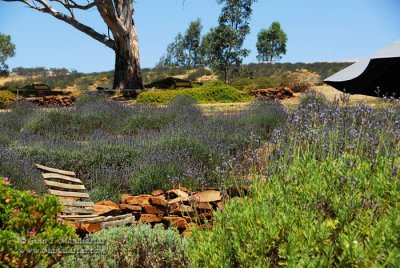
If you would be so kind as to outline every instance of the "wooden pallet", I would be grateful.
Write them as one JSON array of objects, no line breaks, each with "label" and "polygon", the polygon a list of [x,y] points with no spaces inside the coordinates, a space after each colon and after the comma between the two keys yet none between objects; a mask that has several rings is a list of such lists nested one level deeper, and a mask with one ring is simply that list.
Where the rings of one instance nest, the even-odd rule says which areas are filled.
[{"label": "wooden pallet", "polygon": [[62,170],[48,167],[38,164],[34,165],[41,171],[44,182],[50,194],[52,194],[58,197],[63,206],[62,211],[59,217],[75,224],[79,228],[84,228],[87,232],[98,231],[107,227],[131,224],[136,220],[132,214],[128,214],[115,216],[106,216],[95,213],[94,208],[94,204],[90,199],[89,195],[82,181],[76,177],[75,172]]}]

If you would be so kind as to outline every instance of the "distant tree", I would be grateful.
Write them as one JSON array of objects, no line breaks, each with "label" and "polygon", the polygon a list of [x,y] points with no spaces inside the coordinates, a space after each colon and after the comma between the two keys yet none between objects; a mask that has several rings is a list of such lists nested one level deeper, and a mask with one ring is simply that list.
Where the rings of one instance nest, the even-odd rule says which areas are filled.
[{"label": "distant tree", "polygon": [[217,0],[218,3],[223,5],[219,19],[219,25],[211,30],[203,39],[202,51],[205,55],[206,63],[216,71],[222,74],[224,81],[228,84],[230,74],[239,68],[244,57],[248,56],[250,50],[242,48],[245,38],[250,31],[249,24],[252,12],[252,4],[257,0]]},{"label": "distant tree", "polygon": [[286,44],[288,39],[286,33],[282,30],[279,22],[273,22],[268,30],[264,29],[260,30],[258,34],[258,40],[256,46],[258,52],[257,59],[262,62],[270,62],[274,60],[278,60],[281,59],[281,54],[286,55]]},{"label": "distant tree", "polygon": [[195,20],[197,21],[192,21],[189,26],[184,35],[180,33],[176,36],[174,42],[170,43],[167,47],[167,51],[166,55],[163,55],[159,62],[158,66],[198,66],[201,62],[201,55],[200,51],[201,43],[201,33],[202,27],[200,19]]},{"label": "distant tree", "polygon": [[8,72],[8,65],[5,63],[7,59],[14,56],[15,54],[15,46],[11,41],[11,37],[2,33],[0,33],[0,73],[7,74]]},{"label": "distant tree", "polygon": [[201,59],[201,55],[200,51],[201,45],[201,37],[202,25],[200,19],[195,20],[197,21],[192,21],[189,26],[184,36],[184,45],[186,53],[187,65],[190,66],[196,66],[200,64],[202,60]]},{"label": "distant tree", "polygon": [[175,38],[174,42],[168,44],[167,49],[167,54],[159,61],[162,61],[162,66],[184,66],[186,61],[185,51],[184,44],[184,39],[181,33],[179,33]]},{"label": "distant tree", "polygon": [[53,76],[62,76],[69,75],[70,73],[70,71],[68,69],[64,68],[50,68],[50,70],[49,70]]}]

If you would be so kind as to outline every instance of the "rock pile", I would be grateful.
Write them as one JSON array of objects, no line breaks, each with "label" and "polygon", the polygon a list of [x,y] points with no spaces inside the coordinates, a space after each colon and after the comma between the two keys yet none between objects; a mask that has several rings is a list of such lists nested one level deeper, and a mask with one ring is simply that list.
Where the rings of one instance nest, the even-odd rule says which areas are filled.
[{"label": "rock pile", "polygon": [[34,103],[40,106],[50,105],[54,105],[68,107],[72,106],[75,100],[75,97],[71,96],[52,95],[54,96],[32,97],[34,98],[22,98],[22,99],[33,102]]},{"label": "rock pile", "polygon": [[263,89],[251,90],[249,93],[254,96],[258,98],[277,99],[281,100],[293,97],[294,93],[292,89],[288,87],[277,87],[273,88]]},{"label": "rock pile", "polygon": [[181,233],[186,234],[191,233],[190,229],[194,226],[205,227],[206,221],[208,226],[212,226],[214,211],[223,209],[223,200],[227,200],[227,196],[216,190],[209,190],[198,192],[189,192],[186,188],[182,187],[177,189],[172,189],[168,191],[156,190],[149,194],[134,196],[127,194],[122,194],[120,205],[110,201],[102,201],[95,204],[94,209],[95,213],[104,216],[114,216],[126,214],[133,214],[139,223],[162,224],[169,228],[174,228]]}]

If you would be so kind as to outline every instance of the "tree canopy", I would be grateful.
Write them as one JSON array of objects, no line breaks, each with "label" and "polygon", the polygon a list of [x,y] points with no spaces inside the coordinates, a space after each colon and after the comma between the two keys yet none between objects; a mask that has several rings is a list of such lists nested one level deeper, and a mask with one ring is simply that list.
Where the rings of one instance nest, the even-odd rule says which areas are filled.
[{"label": "tree canopy", "polygon": [[218,21],[219,21],[219,25],[211,30],[203,39],[203,48],[207,64],[213,68],[213,69],[222,74],[225,82],[229,82],[229,75],[233,72],[238,69],[242,62],[243,58],[247,56],[250,51],[242,47],[246,36],[247,36],[250,31],[250,27],[249,25],[252,12],[252,4],[257,0],[217,0],[218,3],[223,5]]},{"label": "tree canopy", "polygon": [[7,59],[14,56],[15,54],[15,46],[11,41],[11,36],[0,33],[0,73],[7,73],[8,71],[8,65],[5,63]]},{"label": "tree canopy", "polygon": [[162,56],[158,65],[159,66],[196,66],[202,63],[201,46],[201,35],[202,27],[200,19],[191,22],[188,27],[184,35],[180,33],[176,36],[174,42],[170,43],[167,47],[167,54]]},{"label": "tree canopy", "polygon": [[258,40],[256,46],[258,52],[257,59],[262,62],[270,62],[274,60],[280,60],[282,55],[286,54],[286,44],[288,39],[286,33],[283,31],[279,22],[273,22],[269,29],[262,29],[258,34]]}]

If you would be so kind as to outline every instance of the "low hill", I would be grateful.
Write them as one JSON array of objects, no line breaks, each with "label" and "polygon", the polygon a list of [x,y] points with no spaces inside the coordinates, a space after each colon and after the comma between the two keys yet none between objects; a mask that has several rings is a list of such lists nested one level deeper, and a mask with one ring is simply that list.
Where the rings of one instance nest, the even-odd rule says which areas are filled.
[{"label": "low hill", "polygon": [[[48,85],[52,89],[61,89],[76,90],[82,92],[89,90],[95,90],[97,87],[112,88],[113,71],[84,74],[74,71],[68,71],[63,68],[57,69],[47,69],[42,67],[30,68],[25,68],[19,67],[14,69],[9,78],[0,78],[0,89],[6,90],[10,90],[23,87],[27,84],[36,83],[43,83]],[[240,89],[251,88],[261,88],[272,87],[280,84],[282,77],[286,72],[298,69],[306,69],[318,73],[322,79],[350,65],[352,63],[330,63],[323,62],[319,63],[286,63],[264,64],[263,63],[243,65],[241,69],[232,79],[232,85]],[[202,67],[193,68],[191,67],[163,67],[161,68],[145,68],[142,70],[145,85],[167,77],[174,77],[193,81],[206,82],[215,80],[219,77],[209,69]],[[53,70],[63,70],[62,72]]]}]

